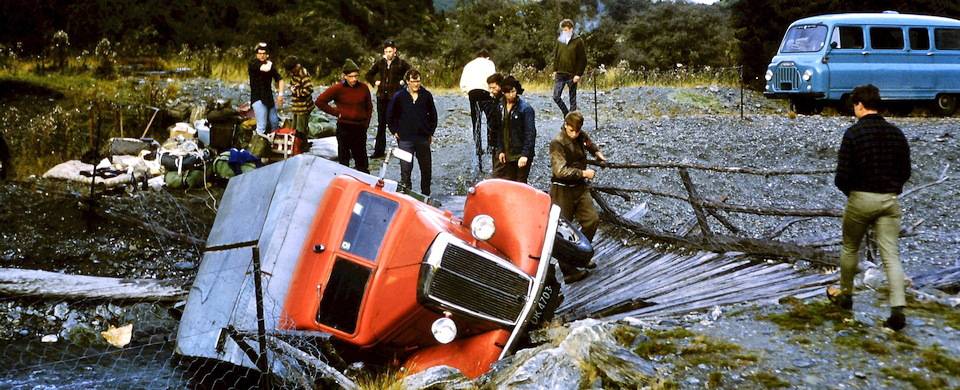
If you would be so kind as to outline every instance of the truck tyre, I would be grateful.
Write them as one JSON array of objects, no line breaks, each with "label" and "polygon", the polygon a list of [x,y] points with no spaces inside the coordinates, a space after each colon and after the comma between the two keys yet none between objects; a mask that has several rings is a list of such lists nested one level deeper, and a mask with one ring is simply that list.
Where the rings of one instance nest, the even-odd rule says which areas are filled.
[{"label": "truck tyre", "polygon": [[553,257],[559,261],[577,267],[585,267],[590,261],[594,255],[594,251],[590,242],[583,233],[568,220],[562,216],[560,217],[553,248]]},{"label": "truck tyre", "polygon": [[944,94],[939,94],[936,98],[933,105],[932,109],[933,113],[940,116],[947,117],[953,115],[957,108],[957,99],[956,95]]}]

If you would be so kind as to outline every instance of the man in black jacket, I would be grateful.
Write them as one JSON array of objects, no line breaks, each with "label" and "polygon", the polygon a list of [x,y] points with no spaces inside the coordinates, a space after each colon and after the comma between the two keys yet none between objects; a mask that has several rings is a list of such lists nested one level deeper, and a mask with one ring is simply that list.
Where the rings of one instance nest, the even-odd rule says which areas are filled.
[{"label": "man in black jacket", "polygon": [[381,158],[385,156],[388,108],[391,100],[395,94],[403,88],[401,82],[406,72],[413,68],[406,61],[396,56],[397,51],[395,43],[390,39],[383,43],[383,57],[374,62],[370,69],[365,73],[365,78],[369,84],[377,88],[376,99],[377,97],[378,128],[375,143],[374,152],[371,158]]},{"label": "man in black jacket", "polygon": [[[421,86],[421,73],[415,69],[411,69],[405,76],[407,86],[395,95],[390,104],[388,112],[389,128],[398,141],[399,148],[414,155],[418,162],[421,175],[420,189],[422,194],[431,195],[430,187],[432,178],[432,160],[430,146],[433,141],[438,122],[436,108],[432,94],[425,88]],[[412,162],[401,161],[401,183],[407,188],[412,188],[411,175],[413,166]]]}]

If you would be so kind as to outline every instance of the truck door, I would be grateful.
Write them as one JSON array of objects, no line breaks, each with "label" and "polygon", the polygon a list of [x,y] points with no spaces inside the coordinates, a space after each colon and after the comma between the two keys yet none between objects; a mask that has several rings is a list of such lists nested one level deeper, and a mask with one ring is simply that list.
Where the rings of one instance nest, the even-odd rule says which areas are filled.
[{"label": "truck door", "polygon": [[851,92],[855,86],[864,84],[862,74],[863,64],[867,55],[863,30],[862,26],[835,26],[831,35],[831,47],[826,58],[826,63],[828,67],[829,81],[828,93],[826,98],[832,100],[839,100],[843,95]]},{"label": "truck door", "polygon": [[897,100],[911,99],[916,93],[916,86],[919,78],[911,70],[911,65],[909,59],[909,52],[905,50],[904,28],[900,27],[870,26],[868,35],[869,39],[868,45],[870,49],[865,57],[865,63],[864,72],[866,77],[860,85],[871,83],[879,89],[884,99]]}]

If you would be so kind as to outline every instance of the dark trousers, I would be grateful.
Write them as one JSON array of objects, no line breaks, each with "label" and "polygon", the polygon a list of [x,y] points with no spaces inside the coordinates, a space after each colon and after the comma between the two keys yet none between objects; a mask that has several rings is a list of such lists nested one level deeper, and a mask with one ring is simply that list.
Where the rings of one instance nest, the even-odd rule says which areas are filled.
[{"label": "dark trousers", "polygon": [[493,177],[503,179],[526,183],[530,172],[532,160],[528,160],[527,165],[522,168],[518,166],[518,161],[509,161],[502,163],[497,162],[494,166]]},{"label": "dark trousers", "polygon": [[475,152],[477,156],[483,155],[482,123],[483,110],[481,108],[481,104],[492,99],[488,91],[480,89],[472,89],[468,94],[471,110],[471,117],[473,129],[473,135],[475,143]]},{"label": "dark trousers", "polygon": [[[409,152],[413,154],[418,163],[421,175],[420,186],[420,192],[425,195],[431,195],[430,188],[432,177],[432,158],[429,139],[425,140],[405,141],[402,140],[398,141],[399,149]],[[411,175],[413,168],[413,162],[408,162],[400,160],[401,176],[401,184],[407,188],[412,189]]]},{"label": "dark trousers", "polygon": [[598,228],[599,222],[599,216],[590,192],[589,186],[585,185],[571,186],[563,186],[556,184],[551,184],[550,194],[552,203],[558,205],[561,210],[561,215],[570,221],[577,220],[581,226],[580,230],[584,233],[588,240],[592,241]]},{"label": "dark trousers", "polygon": [[[577,83],[573,81],[573,75],[558,72],[555,79],[553,94],[553,99],[561,110],[564,116],[570,111],[577,111]],[[562,92],[565,86],[569,86],[569,97],[570,103],[569,110],[562,99]]]},{"label": "dark trousers", "polygon": [[368,166],[368,159],[365,148],[366,136],[366,126],[362,125],[338,122],[337,125],[336,136],[338,143],[338,161],[341,165],[348,166],[352,156],[355,162],[355,169],[365,173],[369,173]]},{"label": "dark trousers", "polygon": [[391,101],[391,97],[377,98],[378,126],[373,154],[373,156],[381,156],[385,155],[386,141],[386,135],[388,108]]}]

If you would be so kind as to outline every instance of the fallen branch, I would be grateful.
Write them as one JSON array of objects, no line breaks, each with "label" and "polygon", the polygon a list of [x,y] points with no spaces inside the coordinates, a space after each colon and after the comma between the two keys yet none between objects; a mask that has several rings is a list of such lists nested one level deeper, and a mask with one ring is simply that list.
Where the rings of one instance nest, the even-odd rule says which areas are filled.
[{"label": "fallen branch", "polygon": [[144,230],[157,234],[192,244],[201,248],[205,246],[205,241],[188,235],[172,231],[139,219],[110,212],[99,207],[95,207],[96,214],[102,218],[109,219],[128,224],[133,225]]},{"label": "fallen branch", "polygon": [[929,183],[917,186],[904,191],[898,195],[898,199],[902,199],[918,191],[932,186],[937,185],[949,180],[949,178],[946,174],[951,164],[947,164],[936,181]]},{"label": "fallen branch", "polygon": [[0,268],[0,296],[29,296],[46,298],[125,300],[150,301],[175,301],[186,298],[188,292],[181,281],[148,279],[128,279],[64,274],[45,271],[4,268]]},{"label": "fallen branch", "polygon": [[706,170],[727,173],[738,173],[765,176],[788,175],[821,174],[834,173],[837,169],[831,168],[802,170],[796,169],[763,169],[740,167],[730,167],[714,166],[692,163],[686,163],[660,162],[640,164],[628,164],[606,163],[595,160],[588,160],[588,164],[598,166],[604,168],[625,169],[662,168],[684,168]]},{"label": "fallen branch", "polygon": [[329,378],[336,382],[342,389],[355,390],[360,388],[354,382],[338,371],[321,360],[293,346],[278,338],[271,336],[266,336],[269,343],[285,354],[292,356],[297,360],[303,363],[316,368],[324,377]]},{"label": "fallen branch", "polygon": [[784,208],[760,206],[747,206],[723,203],[708,199],[703,199],[698,202],[694,202],[684,195],[667,191],[658,190],[641,186],[636,189],[632,189],[612,187],[590,187],[595,190],[620,196],[628,196],[623,193],[636,193],[640,192],[669,197],[692,203],[696,203],[700,207],[731,212],[736,212],[759,215],[795,216],[810,217],[842,217],[843,213],[843,209],[812,209]]}]

